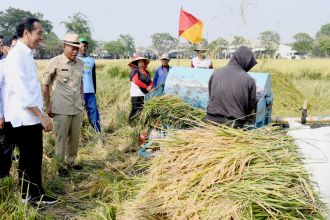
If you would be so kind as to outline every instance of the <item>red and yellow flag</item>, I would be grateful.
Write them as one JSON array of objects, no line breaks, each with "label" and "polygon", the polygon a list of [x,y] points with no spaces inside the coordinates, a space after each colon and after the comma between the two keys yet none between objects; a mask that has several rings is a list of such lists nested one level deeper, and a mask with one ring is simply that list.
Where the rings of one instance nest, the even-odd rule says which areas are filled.
[{"label": "red and yellow flag", "polygon": [[179,35],[192,43],[200,43],[202,40],[202,33],[204,25],[203,22],[189,13],[181,9],[180,13],[179,26]]}]

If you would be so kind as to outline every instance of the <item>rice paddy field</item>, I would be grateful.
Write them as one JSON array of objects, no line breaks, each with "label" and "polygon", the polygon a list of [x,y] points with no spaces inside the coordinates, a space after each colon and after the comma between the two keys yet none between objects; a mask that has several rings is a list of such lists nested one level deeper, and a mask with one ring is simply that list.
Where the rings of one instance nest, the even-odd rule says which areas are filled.
[{"label": "rice paddy field", "polygon": [[[254,131],[252,135],[225,128],[217,128],[201,124],[188,132],[173,132],[170,138],[158,143],[165,146],[154,160],[138,157],[140,124],[149,125],[155,123],[147,119],[136,120],[134,125],[129,125],[127,119],[130,109],[128,60],[97,60],[97,92],[98,104],[101,116],[102,132],[97,134],[91,129],[85,114],[82,125],[78,160],[85,168],[81,171],[71,172],[69,177],[64,178],[57,175],[57,167],[53,159],[54,147],[54,133],[44,134],[43,180],[47,192],[61,199],[56,205],[35,207],[22,204],[20,200],[16,169],[17,161],[12,169],[12,177],[0,180],[0,219],[218,219],[327,219],[322,215],[324,206],[319,200],[318,195],[313,189],[307,174],[302,167],[298,153],[291,139],[282,131],[269,128]],[[330,116],[330,59],[311,59],[309,60],[258,60],[258,64],[251,72],[271,72],[274,94],[273,117],[299,117],[303,101],[307,99],[309,104],[309,116]],[[190,60],[171,60],[170,65],[190,66]],[[232,146],[240,152],[235,158],[230,150],[227,155],[222,154],[228,146]],[[213,60],[215,68],[223,67],[229,60]],[[153,60],[147,69],[152,73],[161,62]],[[41,60],[36,62],[41,73],[48,60]],[[241,178],[251,181],[251,177],[258,177],[252,182],[240,182]],[[190,111],[187,106],[180,105],[181,110]],[[281,179],[278,175],[287,176],[286,183]],[[265,177],[260,173],[273,173]],[[200,146],[211,146],[201,150]],[[209,145],[213,138],[215,145]],[[282,166],[288,169],[278,169]],[[195,115],[200,116],[199,111]]]}]

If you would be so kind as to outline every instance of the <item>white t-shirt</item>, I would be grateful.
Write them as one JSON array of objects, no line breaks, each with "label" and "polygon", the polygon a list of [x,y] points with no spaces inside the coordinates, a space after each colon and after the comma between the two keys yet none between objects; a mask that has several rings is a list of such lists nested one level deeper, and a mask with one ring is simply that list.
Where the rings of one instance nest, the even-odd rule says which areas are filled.
[{"label": "white t-shirt", "polygon": [[207,68],[207,69],[209,68],[211,64],[211,60],[207,58],[203,59],[205,60],[201,60],[197,57],[194,57],[192,60],[193,67],[196,68]]}]

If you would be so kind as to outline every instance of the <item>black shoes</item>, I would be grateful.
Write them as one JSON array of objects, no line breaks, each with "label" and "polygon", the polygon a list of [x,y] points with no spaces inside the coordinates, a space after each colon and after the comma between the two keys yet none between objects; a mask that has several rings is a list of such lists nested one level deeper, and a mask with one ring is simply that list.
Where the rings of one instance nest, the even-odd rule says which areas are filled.
[{"label": "black shoes", "polygon": [[83,168],[84,167],[78,164],[71,166],[68,167],[74,170],[82,170]]},{"label": "black shoes", "polygon": [[22,197],[22,201],[24,204],[28,203],[32,205],[51,205],[56,203],[57,201],[58,203],[58,198],[53,197],[43,194],[43,195],[36,197],[32,197],[30,196],[26,197]]},{"label": "black shoes", "polygon": [[69,174],[69,173],[68,169],[64,168],[65,167],[60,167],[58,170],[58,172],[59,176],[63,177],[67,177]]}]

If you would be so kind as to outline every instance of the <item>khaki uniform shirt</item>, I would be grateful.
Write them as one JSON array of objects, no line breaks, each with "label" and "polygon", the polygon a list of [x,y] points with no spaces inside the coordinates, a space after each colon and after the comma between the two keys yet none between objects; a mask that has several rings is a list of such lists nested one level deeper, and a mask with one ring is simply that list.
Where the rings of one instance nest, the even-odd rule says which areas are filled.
[{"label": "khaki uniform shirt", "polygon": [[55,57],[50,60],[44,71],[42,78],[42,85],[52,85],[52,113],[56,114],[71,115],[75,115],[80,113],[84,109],[81,94],[81,89],[83,66],[83,62],[78,58],[73,62],[68,59],[64,54]]}]

